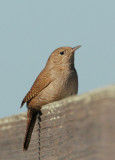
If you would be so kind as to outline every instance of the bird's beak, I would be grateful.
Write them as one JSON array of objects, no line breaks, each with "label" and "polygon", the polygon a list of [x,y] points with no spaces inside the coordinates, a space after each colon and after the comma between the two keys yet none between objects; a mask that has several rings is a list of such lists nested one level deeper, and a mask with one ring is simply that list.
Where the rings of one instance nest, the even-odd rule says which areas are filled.
[{"label": "bird's beak", "polygon": [[77,46],[73,48],[72,47],[72,52],[74,52],[82,46],[80,45],[78,46]]}]

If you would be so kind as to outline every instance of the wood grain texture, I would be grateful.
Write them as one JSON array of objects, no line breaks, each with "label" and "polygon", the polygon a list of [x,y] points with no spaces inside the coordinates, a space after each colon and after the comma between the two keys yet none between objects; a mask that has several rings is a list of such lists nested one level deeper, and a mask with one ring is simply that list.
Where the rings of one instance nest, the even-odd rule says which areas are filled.
[{"label": "wood grain texture", "polygon": [[36,123],[30,144],[29,148],[27,152],[23,152],[22,148],[23,144],[24,135],[26,127],[26,113],[6,118],[0,120],[0,160],[62,160],[111,160],[115,159],[115,85],[113,85],[104,89],[101,89],[81,95],[77,96],[73,96],[51,104],[46,105],[42,107],[42,111],[43,115],[41,116],[40,133],[38,129],[39,127],[37,121]]}]

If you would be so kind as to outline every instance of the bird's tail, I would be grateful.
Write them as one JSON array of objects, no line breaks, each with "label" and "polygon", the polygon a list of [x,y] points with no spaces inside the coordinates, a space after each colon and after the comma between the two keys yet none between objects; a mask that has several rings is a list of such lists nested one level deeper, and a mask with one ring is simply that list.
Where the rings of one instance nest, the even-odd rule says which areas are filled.
[{"label": "bird's tail", "polygon": [[34,111],[33,111],[30,109],[28,109],[27,116],[27,126],[24,140],[23,149],[24,150],[26,151],[28,148],[32,133],[36,120],[36,119],[38,112]]}]

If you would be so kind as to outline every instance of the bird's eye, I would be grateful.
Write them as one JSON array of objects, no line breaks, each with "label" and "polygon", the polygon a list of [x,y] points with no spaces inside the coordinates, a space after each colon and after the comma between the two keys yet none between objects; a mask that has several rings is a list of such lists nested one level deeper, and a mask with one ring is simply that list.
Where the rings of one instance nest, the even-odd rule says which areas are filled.
[{"label": "bird's eye", "polygon": [[64,55],[64,51],[62,51],[61,50],[60,55]]}]

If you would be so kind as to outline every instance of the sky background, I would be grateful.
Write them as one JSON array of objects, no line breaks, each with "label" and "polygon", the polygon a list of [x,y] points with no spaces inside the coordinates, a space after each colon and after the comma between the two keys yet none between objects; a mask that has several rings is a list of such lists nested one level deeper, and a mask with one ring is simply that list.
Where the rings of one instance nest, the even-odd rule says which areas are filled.
[{"label": "sky background", "polygon": [[22,100],[32,85],[37,76],[44,67],[49,56],[52,51],[57,48],[61,46],[69,46],[73,47],[77,45],[82,45],[82,47],[76,52],[75,57],[75,66],[77,70],[79,77],[79,95],[89,91],[111,84],[115,84],[115,0],[41,0],[18,0],[20,1],[12,0],[1,0],[0,3],[0,118],[12,115],[27,111],[25,106],[20,110],[20,105]]}]

